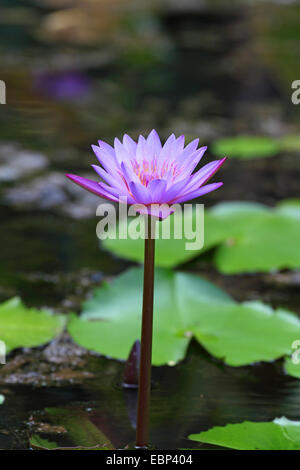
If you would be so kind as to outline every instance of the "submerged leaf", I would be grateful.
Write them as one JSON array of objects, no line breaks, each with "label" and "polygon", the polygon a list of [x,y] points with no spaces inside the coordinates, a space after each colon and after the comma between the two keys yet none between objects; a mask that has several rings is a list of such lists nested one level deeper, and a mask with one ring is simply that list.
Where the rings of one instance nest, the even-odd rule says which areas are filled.
[{"label": "submerged leaf", "polygon": [[92,422],[90,414],[78,407],[70,406],[71,407],[59,408],[48,408],[46,410],[52,422],[56,425],[63,426],[67,431],[67,436],[74,446],[78,446],[86,448],[101,447],[101,449],[113,449],[113,446],[109,440],[99,428]]},{"label": "submerged leaf", "polygon": [[300,450],[300,421],[291,421],[283,417],[272,422],[254,422],[246,421],[242,423],[234,424],[230,424],[221,427],[217,426],[207,431],[196,434],[192,434],[188,437],[191,440],[238,450]]},{"label": "submerged leaf", "polygon": [[[154,338],[153,351],[153,364],[160,365],[168,363],[173,364],[183,359],[190,340],[193,336],[213,355],[224,360],[228,365],[239,366],[258,361],[269,361],[288,354],[292,343],[300,334],[300,320],[292,314],[283,310],[273,311],[272,308],[258,302],[251,302],[240,304],[231,299],[226,293],[209,282],[195,275],[158,269],[155,274]],[[126,359],[133,344],[140,336],[140,328],[142,304],[142,286],[143,270],[135,268],[127,271],[110,284],[107,284],[96,290],[92,299],[84,303],[82,317],[72,316],[69,326],[69,331],[75,341],[82,346],[108,356],[121,359]]]},{"label": "submerged leaf", "polygon": [[13,298],[0,305],[0,340],[4,341],[6,348],[6,352],[19,347],[35,347],[46,343],[50,341],[63,330],[65,323],[65,317],[61,315],[53,315],[46,311],[26,307],[19,298]]}]

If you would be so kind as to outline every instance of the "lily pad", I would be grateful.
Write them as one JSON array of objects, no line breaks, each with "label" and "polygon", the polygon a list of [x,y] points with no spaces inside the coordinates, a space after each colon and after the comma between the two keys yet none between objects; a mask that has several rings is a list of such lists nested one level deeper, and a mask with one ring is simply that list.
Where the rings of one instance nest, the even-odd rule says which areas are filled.
[{"label": "lily pad", "polygon": [[49,342],[64,329],[65,321],[65,317],[61,315],[53,315],[46,311],[26,307],[19,298],[13,298],[0,305],[0,340],[5,343],[7,353],[16,348],[23,347],[35,347]]},{"label": "lily pad", "polygon": [[3,404],[5,400],[5,396],[1,394],[0,395],[0,405],[2,405]]},{"label": "lily pad", "polygon": [[[216,206],[213,210],[205,211],[204,220],[204,246],[199,250],[189,250],[187,244],[194,240],[187,239],[184,235],[184,230],[182,230],[183,237],[179,239],[174,236],[174,227],[181,225],[182,221],[180,214],[175,213],[168,218],[158,223],[159,227],[159,235],[167,232],[168,225],[170,228],[170,239],[164,239],[160,236],[156,241],[155,254],[156,265],[158,266],[171,268],[187,261],[195,257],[231,237],[234,233],[239,232],[250,223],[251,220],[261,213],[269,211],[266,205],[248,202],[223,203]],[[104,247],[119,256],[134,261],[143,262],[144,254],[144,241],[142,238],[145,230],[143,225],[141,231],[142,237],[135,240],[126,235],[123,239],[117,237],[116,239],[108,238],[102,242]],[[191,212],[186,219],[187,223],[191,223],[194,228],[196,225],[195,212]],[[119,225],[116,233],[126,233],[126,221],[122,221]],[[130,221],[127,224],[127,230],[129,225]]]},{"label": "lily pad", "polygon": [[51,450],[59,448],[59,446],[55,443],[57,442],[50,441],[47,439],[42,438],[38,435],[33,435],[30,440],[30,444],[33,449],[44,450]]},{"label": "lily pad", "polygon": [[[299,243],[300,235],[299,210],[291,207],[291,205],[282,206],[277,209],[255,215],[247,224],[243,224],[239,230],[237,221],[231,237],[222,243],[216,251],[214,260],[217,267],[220,271],[226,274],[233,274],[243,272],[247,272],[268,271],[276,269],[289,268],[294,269],[300,267],[300,258]],[[219,224],[226,220],[234,224],[233,218],[232,218],[229,213],[219,216]]]},{"label": "lily pad", "polygon": [[[184,358],[190,339],[194,336],[197,341],[213,355],[224,360],[228,365],[238,366],[260,361],[268,361],[289,354],[291,344],[300,334],[300,321],[292,314],[282,310],[274,311],[269,307],[258,302],[239,304],[232,299],[223,291],[209,282],[195,275],[158,269],[155,274],[155,292],[153,365],[174,364]],[[142,290],[143,270],[136,268],[127,271],[110,284],[106,284],[94,292],[94,297],[83,304],[83,312],[80,317],[72,316],[68,328],[73,339],[82,346],[113,358],[126,359],[134,342],[140,337],[140,329],[142,302]]]},{"label": "lily pad", "polygon": [[300,363],[298,364],[292,362],[291,357],[290,359],[289,357],[285,359],[284,365],[284,369],[287,374],[292,376],[293,377],[300,379]]},{"label": "lily pad", "polygon": [[[172,267],[187,261],[216,246],[214,261],[218,269],[225,274],[233,274],[243,272],[263,272],[276,269],[287,268],[294,269],[300,267],[300,252],[298,248],[298,241],[300,237],[300,207],[299,200],[286,200],[273,209],[261,204],[246,202],[228,202],[219,204],[204,213],[204,246],[199,250],[187,250],[186,243],[191,242],[185,238],[175,239],[171,230],[169,240],[156,239],[156,266]],[[128,238],[123,240],[117,239],[108,239],[102,242],[105,247],[119,256],[136,261],[143,262],[144,243],[141,239],[135,240]],[[170,226],[172,229],[174,222],[181,216],[174,214],[170,219]],[[168,218],[161,223],[168,224]],[[195,220],[192,224],[195,228]]]},{"label": "lily pad", "polygon": [[276,155],[280,150],[280,144],[275,140],[266,136],[260,136],[243,135],[239,136],[228,137],[217,140],[211,145],[212,153],[219,157],[222,156],[234,157],[242,159],[247,159],[269,157]]},{"label": "lily pad", "polygon": [[[158,237],[156,241],[156,265],[164,267],[172,267],[182,263],[196,256],[199,251],[189,250],[186,249],[186,244],[194,240],[188,240],[184,235],[184,230],[182,230],[182,237],[176,238],[174,227],[183,227],[183,221],[180,214],[175,213],[168,218],[158,223],[157,222]],[[121,221],[117,228],[117,233],[125,233],[126,235],[123,240],[120,236],[115,239],[109,237],[102,242],[104,247],[121,257],[141,262],[143,261],[144,253],[144,239],[145,229],[144,222],[141,223],[141,237],[135,240],[128,236],[128,229],[132,219]],[[186,216],[185,223],[191,223],[195,227],[194,213],[191,212]],[[165,239],[160,235],[168,232],[168,227],[170,230],[170,236]],[[216,243],[222,238],[217,233]],[[112,233],[108,231],[108,236]]]},{"label": "lily pad", "polygon": [[234,424],[230,424],[221,427],[217,426],[207,431],[196,434],[192,434],[188,437],[191,440],[238,450],[300,450],[300,421],[292,421],[283,417],[270,422],[254,422],[246,421],[242,423]]}]

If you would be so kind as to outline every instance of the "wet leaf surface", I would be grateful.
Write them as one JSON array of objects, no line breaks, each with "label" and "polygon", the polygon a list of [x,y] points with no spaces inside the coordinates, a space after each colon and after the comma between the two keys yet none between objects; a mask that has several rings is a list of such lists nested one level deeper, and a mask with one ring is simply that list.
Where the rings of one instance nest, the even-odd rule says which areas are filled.
[{"label": "wet leaf surface", "polygon": [[[153,364],[158,365],[167,363],[171,365],[184,358],[188,344],[193,336],[213,355],[224,360],[228,365],[238,366],[260,361],[270,361],[290,353],[292,343],[300,334],[300,320],[290,312],[280,309],[276,311],[260,302],[237,303],[222,290],[200,277],[184,273],[164,270],[156,270],[155,288]],[[110,284],[106,284],[94,292],[94,297],[84,303],[81,317],[72,316],[68,329],[74,340],[82,346],[108,356],[121,359],[126,359],[133,344],[140,334],[143,270],[135,268],[123,274]]]},{"label": "wet leaf surface", "polygon": [[221,427],[215,427],[205,432],[190,435],[189,439],[197,441],[202,443],[211,444],[238,450],[300,450],[300,421],[292,421],[283,417],[270,422],[252,422],[246,421],[239,424],[231,424]]},{"label": "wet leaf surface", "polygon": [[[229,274],[248,272],[261,272],[285,268],[297,269],[300,265],[300,253],[298,249],[298,241],[300,237],[299,211],[298,200],[286,201],[273,209],[261,204],[246,202],[225,202],[217,205],[205,212],[204,221],[204,247],[200,250],[186,250],[186,244],[192,241],[184,237],[178,240],[174,236],[174,228],[171,232],[171,239],[164,239],[159,238],[156,242],[156,264],[165,267],[172,267],[187,261],[216,246],[214,260],[217,267],[222,273]],[[143,261],[143,247],[144,241],[140,239],[136,240],[128,239],[108,239],[102,242],[105,247],[120,256],[136,261]],[[173,223],[181,223],[180,214],[175,214],[169,228],[173,229]],[[162,223],[161,234],[167,228],[170,220],[166,219]],[[196,227],[196,221],[192,213],[190,217],[193,221],[192,227]],[[120,230],[124,230],[121,224]]]},{"label": "wet leaf surface", "polygon": [[23,304],[19,298],[14,298],[5,302],[0,305],[0,339],[5,342],[7,353],[16,348],[21,347],[32,347],[41,345],[46,343],[62,332],[65,324],[65,317],[58,315],[52,315],[47,311],[40,311],[28,308]]}]

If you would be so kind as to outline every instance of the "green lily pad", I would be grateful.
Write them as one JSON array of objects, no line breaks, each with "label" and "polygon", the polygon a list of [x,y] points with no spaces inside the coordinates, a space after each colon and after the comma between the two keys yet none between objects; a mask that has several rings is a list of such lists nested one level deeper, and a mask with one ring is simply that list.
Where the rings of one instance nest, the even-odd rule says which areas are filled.
[{"label": "green lily pad", "polygon": [[242,423],[234,424],[230,424],[221,427],[217,426],[207,431],[196,434],[191,434],[188,438],[191,440],[238,450],[300,450],[300,421],[292,421],[283,417],[270,422],[254,422],[246,421]]},{"label": "green lily pad", "polygon": [[[261,213],[268,212],[268,207],[261,204],[246,202],[224,203],[218,205],[212,210],[206,211],[204,217],[204,246],[199,250],[189,250],[186,244],[192,242],[184,236],[184,230],[182,230],[183,237],[179,239],[174,236],[174,227],[181,225],[182,221],[180,214],[173,214],[167,219],[158,223],[160,230],[159,234],[165,233],[169,225],[170,229],[170,239],[156,238],[155,255],[156,265],[158,266],[171,268],[187,261],[195,257],[213,247],[219,244],[224,240],[230,238],[235,232],[239,232],[250,223],[251,220]],[[114,239],[108,238],[102,241],[104,248],[111,251],[120,257],[134,261],[143,262],[144,254],[144,240],[141,238],[134,240],[127,235],[124,239],[118,238]],[[126,221],[122,221],[117,228],[117,233],[126,233]],[[194,212],[189,214],[187,219],[187,223],[191,222],[193,227],[195,227],[195,219]],[[144,226],[140,232],[144,235]],[[130,220],[127,225],[128,228]]]},{"label": "green lily pad", "polygon": [[275,140],[266,136],[260,136],[243,135],[237,136],[223,138],[216,141],[212,144],[211,149],[214,154],[219,157],[224,157],[224,156],[240,158],[241,159],[247,159],[269,157],[276,155],[280,150],[280,144]]},{"label": "green lily pad", "polygon": [[[72,316],[68,329],[74,340],[83,346],[108,356],[121,359],[126,359],[133,344],[140,336],[141,322],[143,269],[134,268],[121,275],[110,284],[104,284],[100,289],[96,289],[92,299],[84,303],[81,317]],[[191,321],[195,312],[184,313],[184,307],[181,303],[180,290],[184,289],[198,301],[198,308],[207,308],[212,301],[215,306],[225,302],[231,302],[230,298],[222,291],[208,282],[191,275],[163,270],[156,270],[156,275],[154,336],[153,353],[153,363],[157,365],[168,363],[175,363],[184,358],[186,350],[190,340],[190,334],[187,322],[188,314]]]},{"label": "green lily pad", "polygon": [[[195,275],[158,269],[155,274],[154,340],[153,349],[153,364],[160,365],[168,363],[172,365],[184,358],[190,340],[193,336],[213,355],[225,361],[229,365],[238,366],[264,360],[269,361],[288,354],[292,343],[300,334],[300,321],[292,314],[282,310],[274,311],[269,307],[258,302],[240,304],[231,299],[226,293],[209,282]],[[134,342],[140,338],[140,329],[142,302],[142,288],[143,270],[136,268],[127,271],[110,284],[106,284],[95,291],[92,299],[84,303],[81,317],[72,316],[68,326],[69,332],[75,341],[82,346],[113,358],[126,359]]]},{"label": "green lily pad", "polygon": [[[187,261],[216,246],[214,261],[218,269],[225,274],[233,274],[243,272],[262,272],[284,268],[294,269],[300,267],[300,252],[298,248],[298,241],[300,237],[300,204],[298,199],[281,202],[274,210],[261,204],[246,202],[228,202],[219,204],[205,212],[204,223],[204,247],[199,250],[186,250],[186,243],[190,241],[185,238],[179,239],[174,239],[172,230],[169,240],[156,239],[156,266],[172,267]],[[135,261],[143,262],[144,244],[143,239],[133,240],[129,238],[124,240],[114,239],[108,239],[102,242],[106,248],[120,256]],[[179,220],[179,214],[171,216],[170,228]],[[168,218],[161,224],[168,224]]]},{"label": "green lily pad", "polygon": [[3,404],[5,400],[5,396],[1,394],[0,395],[0,405],[2,405]]},{"label": "green lily pad", "polygon": [[50,341],[63,330],[65,323],[65,317],[61,315],[53,315],[48,312],[25,307],[19,298],[13,298],[0,305],[0,340],[5,343],[7,353],[16,348],[23,347],[33,347],[41,345]]},{"label": "green lily pad", "polygon": [[[178,226],[182,227],[182,220],[181,216],[175,213],[168,218],[158,223],[157,226],[159,236],[156,241],[156,265],[164,267],[172,267],[182,263],[196,256],[199,251],[189,250],[186,249],[186,243],[192,242],[184,236],[184,231],[182,231],[183,236],[180,238],[176,238],[174,227]],[[141,237],[135,240],[126,235],[125,239],[119,238],[116,239],[108,238],[102,241],[104,248],[115,253],[120,257],[130,259],[134,261],[142,262],[144,257],[144,241],[145,227],[142,221],[141,228]],[[132,220],[132,218],[127,221],[125,220],[118,225],[118,233],[128,233],[128,228]],[[186,217],[186,223],[192,222],[195,227],[193,212]],[[168,227],[170,227],[170,237],[165,239],[160,235],[167,232]],[[216,243],[221,239],[219,233],[214,238]]]},{"label": "green lily pad", "polygon": [[30,440],[30,444],[33,449],[44,450],[51,450],[59,448],[59,446],[55,443],[57,442],[50,441],[47,439],[42,438],[38,435],[33,435]]},{"label": "green lily pad", "polygon": [[284,369],[287,374],[292,376],[293,377],[300,379],[300,363],[298,364],[292,362],[291,358],[287,357],[285,360],[284,365]]},{"label": "green lily pad", "polygon": [[[242,225],[239,231],[233,228],[231,237],[221,244],[216,251],[214,260],[217,267],[220,271],[226,274],[233,274],[243,272],[271,271],[270,270],[286,268],[295,269],[300,266],[300,252],[298,248],[300,236],[299,210],[295,204],[286,206],[282,205],[276,209],[255,215],[247,224]],[[228,214],[219,217],[219,224],[226,219],[228,224],[230,219],[234,225],[232,217]],[[239,222],[236,222],[236,228]]]}]

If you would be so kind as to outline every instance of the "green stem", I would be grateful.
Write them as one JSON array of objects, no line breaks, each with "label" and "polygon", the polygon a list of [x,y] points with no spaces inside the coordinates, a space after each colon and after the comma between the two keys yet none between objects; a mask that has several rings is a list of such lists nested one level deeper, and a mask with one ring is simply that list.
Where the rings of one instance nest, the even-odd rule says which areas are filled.
[{"label": "green stem", "polygon": [[155,240],[151,235],[151,216],[148,216],[148,233],[145,239],[144,270],[143,303],[141,338],[141,347],[140,364],[137,420],[136,447],[146,447],[149,443],[149,421],[150,405],[151,383],[151,370],[152,348],[153,322],[153,308],[154,286],[154,266]]}]

